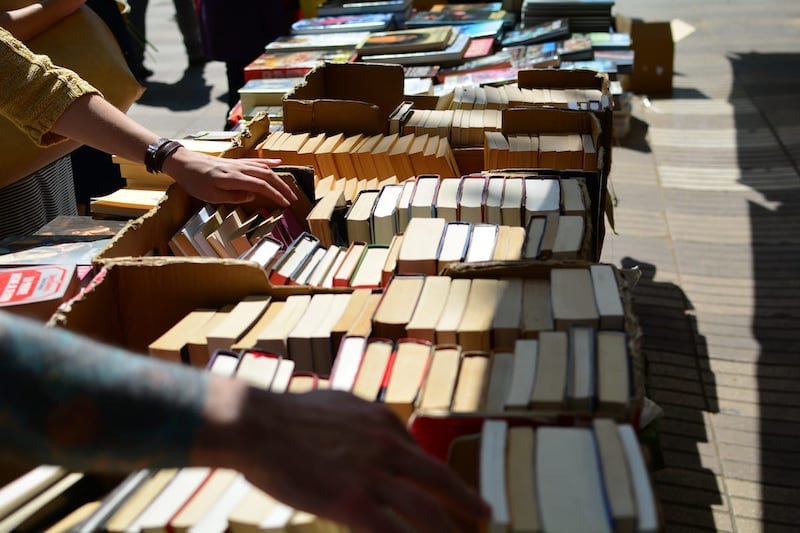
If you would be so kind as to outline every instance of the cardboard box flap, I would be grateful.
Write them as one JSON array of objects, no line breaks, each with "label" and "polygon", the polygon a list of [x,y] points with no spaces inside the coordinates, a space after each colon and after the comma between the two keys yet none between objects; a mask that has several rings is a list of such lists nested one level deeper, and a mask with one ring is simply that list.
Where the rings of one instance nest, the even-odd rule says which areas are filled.
[{"label": "cardboard box flap", "polygon": [[299,84],[287,95],[285,99],[309,100],[328,99],[361,101],[377,105],[386,119],[402,100],[403,102],[404,72],[400,65],[386,64],[348,63],[331,63],[327,62],[314,69],[306,75],[304,83]]},{"label": "cardboard box flap", "polygon": [[523,88],[550,88],[567,89],[576,88],[601,90],[603,94],[608,94],[609,88],[608,74],[585,69],[571,70],[537,69],[527,69],[518,71],[518,87]]},{"label": "cardboard box flap", "polygon": [[347,100],[319,99],[311,101],[284,100],[284,130],[291,133],[309,132],[313,134],[322,133],[330,134],[341,133],[348,135],[359,133],[367,135],[374,135],[380,133],[388,133],[388,116],[384,117],[380,108],[376,105],[360,101]]}]

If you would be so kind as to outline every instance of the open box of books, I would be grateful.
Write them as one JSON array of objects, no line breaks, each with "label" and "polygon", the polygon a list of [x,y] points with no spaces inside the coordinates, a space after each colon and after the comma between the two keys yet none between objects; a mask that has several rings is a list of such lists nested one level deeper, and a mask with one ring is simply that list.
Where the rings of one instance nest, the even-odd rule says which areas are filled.
[{"label": "open box of books", "polygon": [[309,132],[314,133],[337,133],[374,135],[380,133],[388,133],[388,120],[390,115],[403,100],[404,74],[401,65],[350,63],[339,64],[327,62],[306,74],[304,81],[287,94],[283,102],[284,111],[283,122],[285,131],[291,133]]},{"label": "open box of books", "polygon": [[[125,257],[164,256],[180,255],[184,256],[237,257],[242,254],[233,249],[226,252],[220,247],[212,247],[214,237],[223,237],[221,230],[225,230],[221,223],[228,221],[228,226],[236,224],[239,229],[232,232],[229,239],[225,237],[226,244],[233,239],[233,234],[240,230],[243,236],[251,240],[246,243],[248,249],[254,246],[262,234],[244,233],[270,230],[266,225],[271,217],[285,225],[291,226],[283,237],[285,241],[308,229],[305,218],[311,209],[311,201],[307,198],[313,198],[313,171],[305,167],[292,167],[286,166],[273,169],[294,188],[299,200],[285,211],[277,210],[268,202],[259,200],[234,208],[220,206],[213,208],[190,196],[179,185],[173,184],[155,208],[137,219],[130,221],[94,259],[95,262]],[[188,228],[187,223],[204,212],[203,224],[195,228]],[[175,243],[184,237],[191,239],[193,246],[182,246]],[[209,244],[205,251],[195,249],[201,244]]]},{"label": "open box of books", "polygon": [[[638,426],[645,393],[640,329],[632,310],[627,274],[610,265],[573,262],[549,263],[522,261],[513,263],[458,264],[444,270],[444,279],[450,280],[447,295],[438,299],[423,298],[425,290],[421,288],[418,306],[430,308],[427,315],[439,315],[439,320],[409,319],[405,332],[438,343],[427,376],[415,401],[410,427],[422,445],[442,455],[452,437],[473,431],[483,418],[523,419],[572,425],[603,416]],[[373,321],[379,334],[399,330],[386,328],[403,318],[392,314],[385,318],[378,311]],[[465,309],[457,321],[446,320],[458,307]],[[495,307],[476,303],[495,300]],[[391,284],[384,298],[390,298]]]}]

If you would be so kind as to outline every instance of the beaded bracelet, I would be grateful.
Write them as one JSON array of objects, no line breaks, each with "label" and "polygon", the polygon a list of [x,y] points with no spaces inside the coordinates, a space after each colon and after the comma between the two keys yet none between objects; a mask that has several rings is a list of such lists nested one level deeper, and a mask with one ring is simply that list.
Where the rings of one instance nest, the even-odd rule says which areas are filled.
[{"label": "beaded bracelet", "polygon": [[180,142],[166,138],[160,138],[148,146],[145,155],[144,161],[146,169],[149,173],[157,174],[161,172],[163,165],[167,158],[175,152],[179,148],[184,147]]}]

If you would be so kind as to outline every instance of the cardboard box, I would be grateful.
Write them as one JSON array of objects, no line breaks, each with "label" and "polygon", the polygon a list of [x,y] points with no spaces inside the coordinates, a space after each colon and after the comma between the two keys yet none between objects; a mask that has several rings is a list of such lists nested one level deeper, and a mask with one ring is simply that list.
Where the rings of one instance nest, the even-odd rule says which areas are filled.
[{"label": "cardboard box", "polygon": [[[645,388],[644,377],[644,362],[641,348],[642,340],[641,329],[633,311],[631,292],[635,279],[635,273],[618,269],[611,265],[615,272],[625,314],[625,331],[627,335],[631,378],[631,400],[624,409],[610,416],[620,422],[629,422],[637,429],[644,403]],[[450,443],[459,436],[477,431],[486,417],[473,414],[443,413],[417,413],[411,418],[410,429],[421,446],[432,454],[444,458]],[[500,279],[515,278],[534,279],[549,278],[552,268],[589,268],[590,263],[578,262],[546,262],[531,260],[513,262],[459,263],[444,269],[441,274],[453,278],[487,278]],[[515,425],[531,420],[541,423],[557,423],[563,425],[585,425],[590,423],[595,414],[564,411],[555,412],[535,411],[504,412],[500,415],[492,415],[492,418],[502,418]]]},{"label": "cardboard box", "polygon": [[[672,93],[674,66],[674,56],[675,42],[684,38],[695,30],[689,25],[678,20],[668,21],[654,21],[650,22],[617,14],[615,18],[616,31],[630,33],[635,58],[632,74],[619,76],[624,88],[633,92],[658,97],[670,97]],[[673,29],[677,24],[678,34],[674,34]]]},{"label": "cardboard box", "polygon": [[94,282],[84,290],[83,294],[64,305],[51,317],[48,324],[91,337],[97,340],[140,352],[146,352],[149,344],[165,332],[189,312],[200,307],[221,307],[238,302],[248,295],[270,295],[281,301],[291,294],[309,294],[321,292],[349,292],[350,289],[327,290],[296,286],[274,287],[269,283],[267,273],[251,262],[229,259],[147,257],[149,258],[107,261]]},{"label": "cardboard box", "polygon": [[314,133],[337,133],[374,135],[380,133],[388,134],[388,117],[403,100],[404,78],[403,68],[399,65],[356,63],[324,63],[307,74],[304,81],[286,96],[283,102],[284,112],[284,130],[291,133],[309,132]]},{"label": "cardboard box", "polygon": [[[605,231],[604,218],[605,210],[611,208],[606,203],[606,195],[608,176],[606,159],[610,151],[610,144],[604,144],[603,131],[599,120],[592,111],[577,111],[547,108],[526,107],[528,108],[512,108],[503,110],[502,131],[503,135],[542,133],[586,133],[591,135],[597,149],[598,165],[597,179],[591,179],[590,175],[586,176],[586,186],[590,196],[591,218],[595,248],[595,258],[599,258],[601,254]],[[570,175],[583,175],[582,173],[566,171]]]}]

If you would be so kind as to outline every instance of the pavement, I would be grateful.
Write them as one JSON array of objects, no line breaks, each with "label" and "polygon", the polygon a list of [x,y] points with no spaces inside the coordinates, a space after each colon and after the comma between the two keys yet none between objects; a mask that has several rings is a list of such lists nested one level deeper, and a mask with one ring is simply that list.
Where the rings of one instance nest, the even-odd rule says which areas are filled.
[{"label": "pavement", "polygon": [[[601,261],[641,269],[644,275],[634,291],[635,309],[642,327],[649,396],[665,413],[657,423],[661,439],[663,468],[653,473],[667,531],[785,532],[800,531],[800,385],[800,287],[800,176],[797,169],[800,156],[800,2],[787,0],[671,0],[617,0],[615,11],[647,20],[682,19],[697,30],[676,45],[673,98],[665,99],[636,97],[631,133],[614,148],[610,185],[617,200],[615,231],[608,229]],[[226,84],[223,64],[210,62],[202,71],[184,73],[186,59],[169,0],[151,0],[147,31],[158,51],[146,62],[155,72],[144,97],[129,114],[162,135],[174,136],[223,127]]]}]

